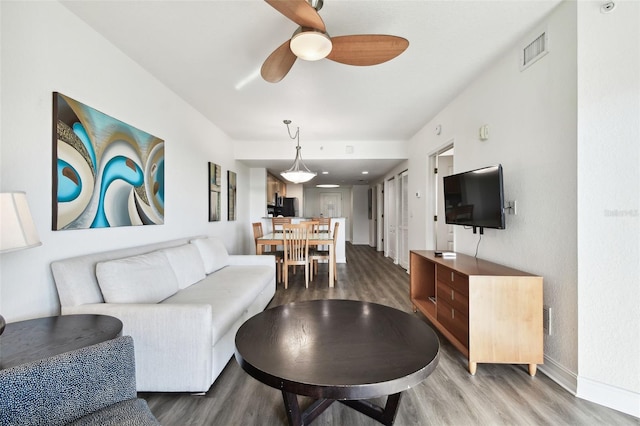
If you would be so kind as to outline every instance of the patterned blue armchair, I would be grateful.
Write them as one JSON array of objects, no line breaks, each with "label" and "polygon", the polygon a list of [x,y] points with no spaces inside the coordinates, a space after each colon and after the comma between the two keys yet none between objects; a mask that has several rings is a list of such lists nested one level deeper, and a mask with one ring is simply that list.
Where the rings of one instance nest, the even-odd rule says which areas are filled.
[{"label": "patterned blue armchair", "polygon": [[115,339],[41,360],[17,366],[0,371],[0,426],[17,425],[120,425],[143,426],[160,424],[151,413],[145,400],[136,397],[135,370],[133,339],[129,336],[123,336]]}]

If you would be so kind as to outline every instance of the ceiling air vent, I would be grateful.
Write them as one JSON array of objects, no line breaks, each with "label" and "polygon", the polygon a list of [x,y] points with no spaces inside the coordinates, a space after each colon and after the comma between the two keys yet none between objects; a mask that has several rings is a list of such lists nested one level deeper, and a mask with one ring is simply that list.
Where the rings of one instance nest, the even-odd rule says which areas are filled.
[{"label": "ceiling air vent", "polygon": [[545,31],[536,38],[522,49],[520,65],[521,71],[525,70],[527,68],[540,59],[548,53],[548,45],[547,32]]}]

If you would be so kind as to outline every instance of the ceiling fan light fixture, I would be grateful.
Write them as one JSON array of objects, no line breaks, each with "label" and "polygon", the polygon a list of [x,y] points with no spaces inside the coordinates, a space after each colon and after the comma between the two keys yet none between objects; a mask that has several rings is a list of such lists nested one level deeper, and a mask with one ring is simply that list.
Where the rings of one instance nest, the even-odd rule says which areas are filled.
[{"label": "ceiling fan light fixture", "polygon": [[316,61],[325,58],[332,51],[332,43],[330,37],[325,33],[312,29],[302,29],[301,27],[291,39],[290,44],[290,49],[298,58],[309,61]]}]

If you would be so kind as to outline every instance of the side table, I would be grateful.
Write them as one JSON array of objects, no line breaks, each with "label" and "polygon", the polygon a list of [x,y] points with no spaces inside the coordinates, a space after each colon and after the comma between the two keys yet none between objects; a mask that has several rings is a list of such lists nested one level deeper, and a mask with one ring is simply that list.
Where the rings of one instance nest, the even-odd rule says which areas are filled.
[{"label": "side table", "polygon": [[47,317],[9,323],[0,337],[0,370],[25,363],[34,361],[95,344],[112,339],[121,335],[122,329],[122,322],[114,317],[103,315],[68,315]]}]

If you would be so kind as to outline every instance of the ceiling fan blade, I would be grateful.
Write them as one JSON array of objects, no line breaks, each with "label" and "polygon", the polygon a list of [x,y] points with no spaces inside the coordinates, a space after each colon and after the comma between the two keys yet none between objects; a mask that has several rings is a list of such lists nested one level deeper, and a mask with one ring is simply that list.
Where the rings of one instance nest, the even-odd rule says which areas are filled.
[{"label": "ceiling fan blade", "polygon": [[269,55],[261,67],[261,74],[264,80],[272,83],[276,83],[282,80],[290,70],[297,58],[290,48],[290,40],[287,40]]},{"label": "ceiling fan blade", "polygon": [[325,24],[315,9],[305,0],[265,0],[266,2],[277,10],[282,14],[300,26],[313,28],[321,31],[326,32]]},{"label": "ceiling fan blade", "polygon": [[402,37],[387,35],[349,35],[345,36],[330,37],[333,45],[331,52],[326,58],[341,63],[351,65],[363,66],[376,65],[390,60],[396,57],[406,50],[410,42]]}]

